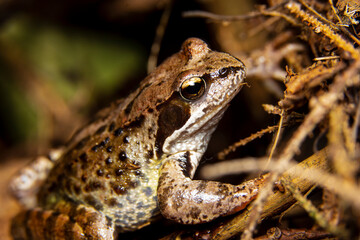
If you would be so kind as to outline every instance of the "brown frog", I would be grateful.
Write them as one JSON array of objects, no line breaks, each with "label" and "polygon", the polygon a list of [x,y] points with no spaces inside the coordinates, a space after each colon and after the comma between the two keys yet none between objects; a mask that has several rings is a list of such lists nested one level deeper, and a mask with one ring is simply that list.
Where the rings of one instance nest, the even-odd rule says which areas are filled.
[{"label": "brown frog", "polygon": [[126,98],[114,103],[108,108],[100,112],[93,121],[77,132],[63,150],[51,154],[49,158],[38,158],[15,177],[11,184],[12,192],[27,209],[13,218],[11,230],[14,239],[116,239],[119,233],[139,229],[149,224],[160,215],[183,224],[196,224],[210,221],[220,216],[231,214],[244,208],[258,194],[258,190],[265,178],[260,178],[238,185],[192,179],[200,160],[206,149],[210,137],[233,97],[241,90],[245,76],[245,68],[242,62],[228,54],[210,50],[201,39],[191,38],[183,43],[181,51],[169,58],[143,81],[138,89]]}]

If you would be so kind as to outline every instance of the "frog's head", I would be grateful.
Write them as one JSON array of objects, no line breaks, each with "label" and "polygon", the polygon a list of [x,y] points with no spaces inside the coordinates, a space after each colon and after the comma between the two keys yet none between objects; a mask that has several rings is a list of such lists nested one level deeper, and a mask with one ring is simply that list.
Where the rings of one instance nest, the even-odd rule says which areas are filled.
[{"label": "frog's head", "polygon": [[156,107],[159,112],[157,123],[158,127],[156,138],[156,146],[162,154],[170,155],[182,152],[187,152],[191,154],[192,167],[195,169],[201,157],[205,151],[211,135],[222,117],[230,102],[242,87],[245,76],[245,66],[241,61],[228,54],[210,50],[206,44],[199,39],[192,38],[184,42],[181,50],[177,56],[187,60],[183,64],[179,69],[174,81],[171,82],[172,95],[166,100]]}]

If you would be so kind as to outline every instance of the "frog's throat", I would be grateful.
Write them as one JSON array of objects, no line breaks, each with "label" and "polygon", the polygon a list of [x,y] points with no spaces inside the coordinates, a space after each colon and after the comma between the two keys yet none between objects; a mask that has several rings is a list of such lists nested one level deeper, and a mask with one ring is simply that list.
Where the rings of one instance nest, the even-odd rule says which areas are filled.
[{"label": "frog's throat", "polygon": [[212,134],[215,130],[224,113],[227,109],[230,102],[240,90],[243,84],[244,76],[244,72],[240,71],[230,77],[233,79],[227,79],[233,83],[229,87],[229,91],[225,92],[219,101],[215,103],[214,102],[210,109],[208,105],[198,109],[197,110],[198,115],[194,116],[192,112],[192,117],[180,128],[174,131],[165,141],[163,147],[163,152],[170,155],[181,152],[188,151],[192,152],[194,156],[190,158],[191,160],[191,169],[196,169],[202,156],[206,150],[207,146]]}]

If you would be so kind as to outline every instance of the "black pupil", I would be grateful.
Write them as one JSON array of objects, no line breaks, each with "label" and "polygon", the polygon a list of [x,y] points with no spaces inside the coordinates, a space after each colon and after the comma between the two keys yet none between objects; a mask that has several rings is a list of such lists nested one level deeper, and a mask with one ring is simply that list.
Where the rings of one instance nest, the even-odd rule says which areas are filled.
[{"label": "black pupil", "polygon": [[195,95],[199,93],[202,87],[202,83],[200,82],[192,82],[186,87],[185,92],[186,90],[186,94],[193,95]]}]

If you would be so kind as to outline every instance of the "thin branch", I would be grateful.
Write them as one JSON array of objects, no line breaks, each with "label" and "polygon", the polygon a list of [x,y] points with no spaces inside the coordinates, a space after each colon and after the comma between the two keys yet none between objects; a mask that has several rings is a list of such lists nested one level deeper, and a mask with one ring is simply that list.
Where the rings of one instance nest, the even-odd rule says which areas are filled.
[{"label": "thin branch", "polygon": [[312,202],[307,199],[296,187],[293,183],[287,179],[283,179],[282,181],[284,184],[285,188],[291,192],[299,204],[299,205],[303,207],[313,219],[315,219],[317,224],[323,228],[334,234],[338,236],[340,236],[344,239],[348,239],[349,237],[349,232],[343,228],[339,227],[336,226],[330,223],[329,222],[318,209],[314,206]]},{"label": "thin branch", "polygon": [[332,40],[337,46],[345,51],[350,53],[351,57],[354,59],[358,59],[360,56],[359,50],[354,48],[354,46],[350,43],[343,39],[343,37],[338,34],[335,33],[328,25],[324,24],[316,19],[316,18],[306,13],[305,11],[301,10],[300,4],[296,3],[293,0],[285,5],[285,7],[289,9],[291,13],[295,14],[296,16],[309,23],[314,30],[316,32],[320,31],[326,36]]},{"label": "thin branch", "polygon": [[157,64],[157,60],[160,50],[161,43],[164,35],[167,24],[168,23],[172,7],[173,2],[172,0],[168,0],[163,13],[161,17],[160,22],[156,30],[155,37],[155,38],[152,45],[150,55],[148,61],[147,68],[147,72],[150,73],[151,72],[156,68]]},{"label": "thin branch", "polygon": [[314,14],[323,21],[330,25],[332,28],[337,30],[338,29],[336,25],[330,21],[325,18],[319,13],[314,9],[307,4],[304,0],[299,0],[300,3],[305,6],[308,10]]},{"label": "thin branch", "polygon": [[295,20],[291,17],[287,15],[277,11],[274,10],[278,8],[283,4],[281,4],[270,8],[266,10],[262,9],[258,11],[251,12],[247,14],[241,15],[230,16],[211,13],[212,12],[200,11],[188,11],[183,13],[182,16],[187,18],[192,17],[205,18],[213,21],[224,22],[230,22],[248,20],[256,17],[265,16],[281,17],[282,18],[294,25],[298,25]]},{"label": "thin branch", "polygon": [[280,138],[280,135],[283,124],[284,114],[285,114],[284,110],[282,110],[280,116],[280,120],[278,126],[278,128],[274,143],[272,147],[268,158],[267,165],[270,164],[271,160],[277,146],[278,142]]}]

